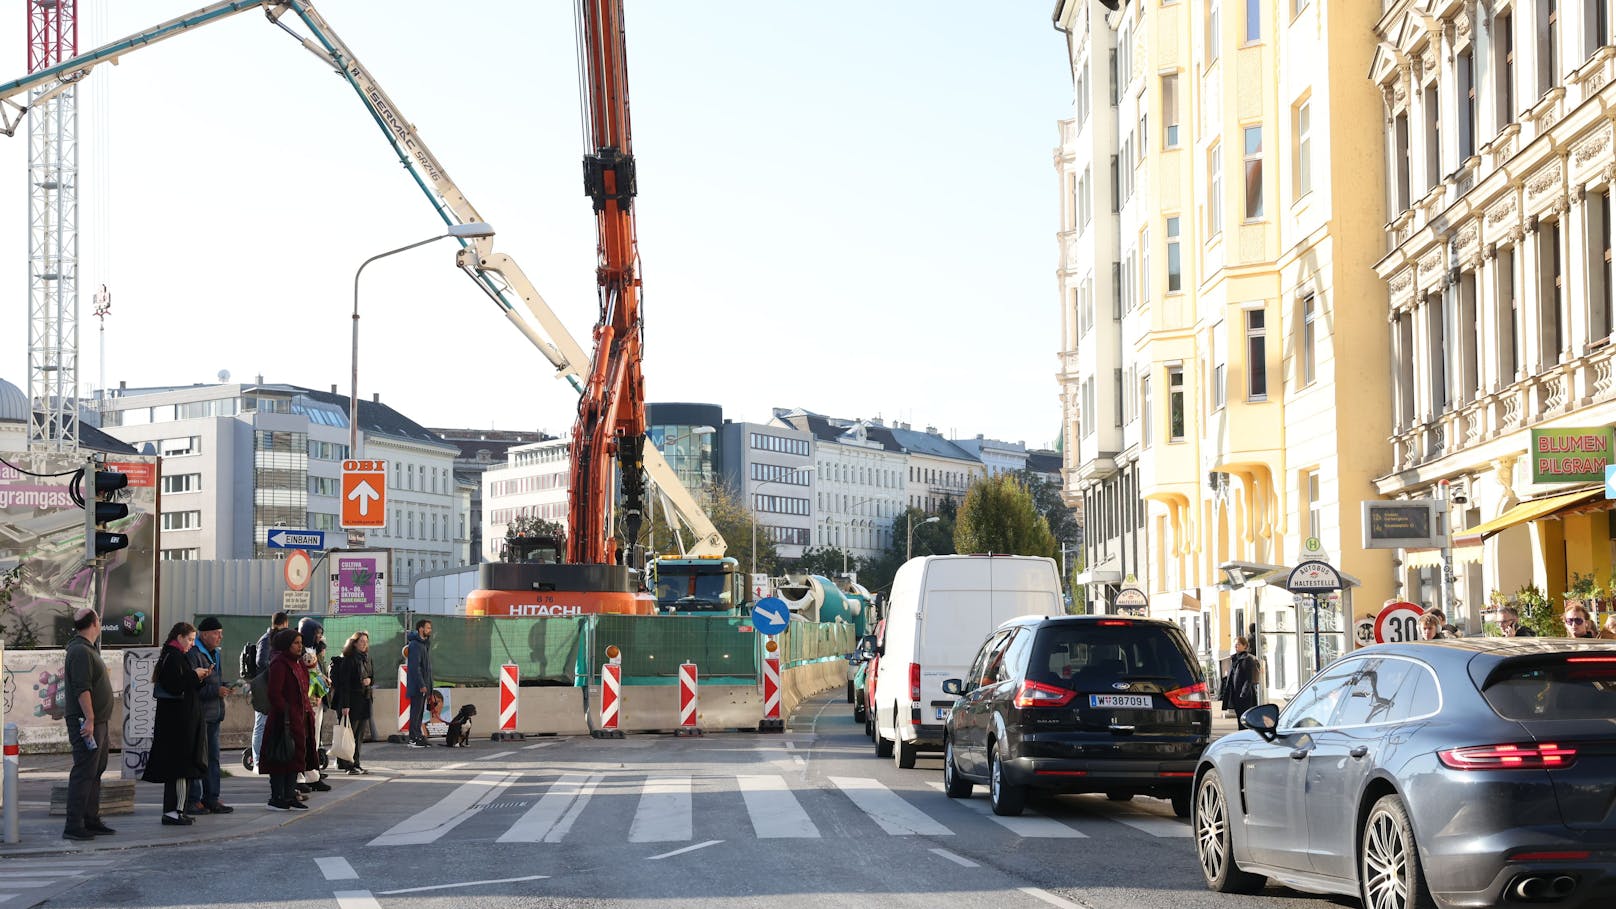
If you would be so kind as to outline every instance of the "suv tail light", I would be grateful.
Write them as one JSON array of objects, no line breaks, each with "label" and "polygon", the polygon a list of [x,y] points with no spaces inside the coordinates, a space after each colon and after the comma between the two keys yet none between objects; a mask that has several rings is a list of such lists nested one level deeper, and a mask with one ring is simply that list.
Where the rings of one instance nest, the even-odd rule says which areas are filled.
[{"label": "suv tail light", "polygon": [[1206,684],[1203,682],[1165,692],[1164,696],[1176,707],[1182,709],[1210,709],[1211,701],[1208,693]]},{"label": "suv tail light", "polygon": [[1047,707],[1058,707],[1067,705],[1075,696],[1075,692],[1065,689],[1030,681],[1024,681],[1017,692],[1013,703],[1016,708]]},{"label": "suv tail light", "polygon": [[1530,743],[1475,746],[1439,751],[1437,756],[1446,767],[1462,770],[1525,769],[1552,769],[1570,767],[1575,761],[1576,749],[1549,743],[1534,744]]},{"label": "suv tail light", "polygon": [[921,698],[921,669],[918,664],[910,663],[909,670],[910,700],[918,703]]}]

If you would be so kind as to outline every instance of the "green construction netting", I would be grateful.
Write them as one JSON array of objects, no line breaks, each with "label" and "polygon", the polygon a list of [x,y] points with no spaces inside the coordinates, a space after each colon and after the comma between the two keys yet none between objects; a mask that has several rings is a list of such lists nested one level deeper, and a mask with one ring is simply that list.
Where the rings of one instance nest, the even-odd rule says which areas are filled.
[{"label": "green construction netting", "polygon": [[755,680],[757,676],[757,635],[751,633],[748,619],[730,616],[637,616],[603,615],[596,617],[589,648],[593,677],[598,679],[599,668],[606,663],[605,649],[614,644],[620,649],[623,681],[632,684],[676,684],[679,664],[689,661],[697,664],[699,677],[712,680],[730,679]]},{"label": "green construction netting", "polygon": [[783,666],[826,658],[844,656],[853,650],[856,642],[855,626],[847,623],[822,623],[792,622],[782,636]]}]

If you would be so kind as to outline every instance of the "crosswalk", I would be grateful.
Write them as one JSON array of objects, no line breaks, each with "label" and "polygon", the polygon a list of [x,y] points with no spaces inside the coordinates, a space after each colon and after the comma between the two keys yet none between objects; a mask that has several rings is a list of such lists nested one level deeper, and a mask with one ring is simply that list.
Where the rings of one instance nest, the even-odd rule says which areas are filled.
[{"label": "crosswalk", "polygon": [[922,791],[896,791],[873,777],[828,776],[829,787],[799,780],[795,789],[786,776],[764,772],[698,776],[673,772],[506,771],[484,771],[456,786],[431,805],[402,820],[368,842],[371,847],[423,845],[451,836],[503,844],[564,842],[587,814],[598,819],[582,822],[589,830],[579,838],[604,835],[624,838],[630,843],[677,844],[705,840],[715,831],[729,839],[748,834],[760,840],[822,838],[821,825],[830,824],[835,835],[845,835],[850,825],[842,815],[867,822],[870,835],[940,837],[997,828],[1014,837],[1032,839],[1077,839],[1126,835],[1121,826],[1154,838],[1190,837],[1187,822],[1136,804],[1096,803],[1099,811],[1055,809],[1045,815],[1030,810],[1020,818],[993,815],[987,798],[946,799],[939,783],[929,782]]},{"label": "crosswalk", "polygon": [[30,906],[69,885],[106,870],[118,861],[114,859],[98,859],[74,856],[70,857],[26,856],[0,863],[0,909],[9,906]]}]

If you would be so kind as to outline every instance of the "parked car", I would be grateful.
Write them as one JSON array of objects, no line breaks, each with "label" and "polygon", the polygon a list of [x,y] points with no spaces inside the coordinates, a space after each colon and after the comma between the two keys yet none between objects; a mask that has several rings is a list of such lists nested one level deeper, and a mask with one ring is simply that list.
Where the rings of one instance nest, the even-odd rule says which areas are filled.
[{"label": "parked car", "polygon": [[881,656],[885,641],[886,620],[882,619],[875,626],[871,654],[865,665],[865,688],[864,697],[865,703],[864,722],[866,736],[874,739],[874,705],[877,697],[876,684]]},{"label": "parked car", "polygon": [[1329,665],[1306,684],[1282,711],[1272,705],[1253,707],[1243,718],[1252,729],[1225,736],[1209,747],[1198,765],[1192,827],[1197,856],[1209,888],[1223,892],[1255,893],[1268,878],[1303,891],[1357,895],[1368,909],[1497,906],[1516,903],[1551,903],[1558,907],[1610,906],[1616,890],[1616,643],[1541,638],[1470,638],[1365,647]]},{"label": "parked car", "polygon": [[993,812],[1000,815],[1020,815],[1029,789],[1082,793],[1100,792],[1117,801],[1143,794],[1170,800],[1177,815],[1188,817],[1195,763],[1208,743],[1211,725],[1210,702],[1201,668],[1181,628],[1169,621],[1105,616],[1024,617],[1000,625],[980,647],[965,677],[946,680],[943,690],[960,696],[946,724],[943,761],[945,791],[951,798],[967,798],[976,784],[987,783]]},{"label": "parked car", "polygon": [[913,558],[897,571],[888,605],[882,660],[877,668],[877,701],[872,715],[876,756],[893,757],[899,768],[913,768],[918,751],[942,749],[944,725],[955,699],[941,690],[944,679],[963,676],[980,642],[1003,621],[1019,615],[1062,615],[1060,576],[1052,558],[999,555],[950,555]]},{"label": "parked car", "polygon": [[853,678],[850,683],[849,700],[853,705],[853,721],[868,726],[867,717],[868,694],[867,690],[872,662],[875,658],[876,634],[869,634],[862,637],[850,658],[850,663],[854,669]]}]

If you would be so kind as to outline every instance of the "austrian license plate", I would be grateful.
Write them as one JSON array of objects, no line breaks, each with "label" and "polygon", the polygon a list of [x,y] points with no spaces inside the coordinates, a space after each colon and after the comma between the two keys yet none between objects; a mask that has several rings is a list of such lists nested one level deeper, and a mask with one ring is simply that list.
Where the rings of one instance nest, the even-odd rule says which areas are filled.
[{"label": "austrian license plate", "polygon": [[1090,707],[1119,708],[1136,708],[1149,709],[1154,705],[1150,695],[1090,695]]},{"label": "austrian license plate", "polygon": [[951,708],[945,707],[937,707],[935,710],[935,719],[939,721],[946,721],[949,716]]}]

